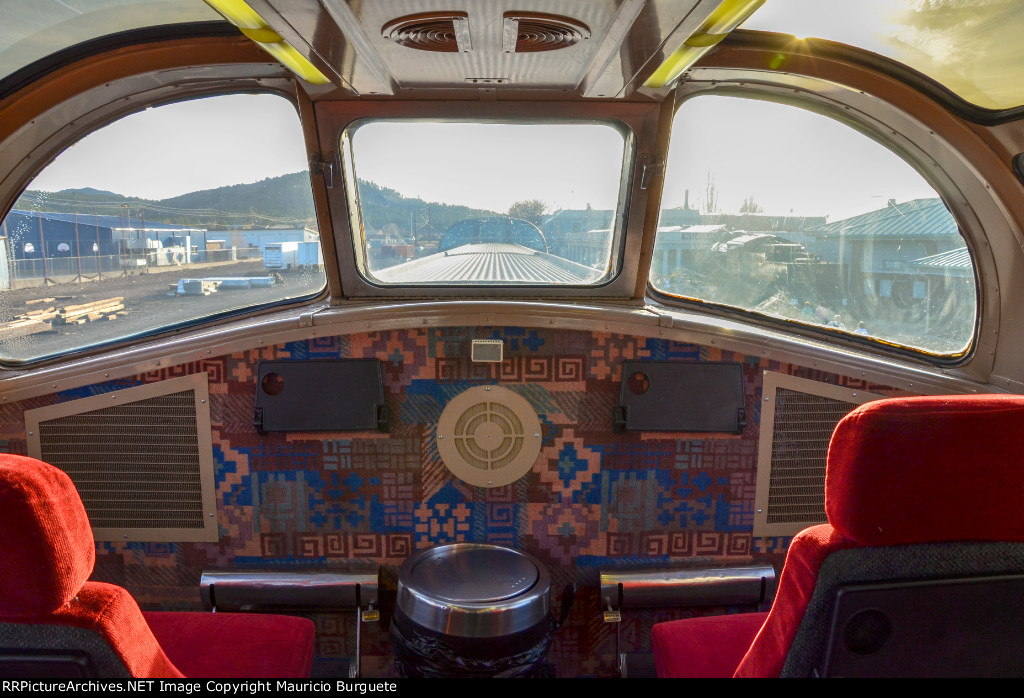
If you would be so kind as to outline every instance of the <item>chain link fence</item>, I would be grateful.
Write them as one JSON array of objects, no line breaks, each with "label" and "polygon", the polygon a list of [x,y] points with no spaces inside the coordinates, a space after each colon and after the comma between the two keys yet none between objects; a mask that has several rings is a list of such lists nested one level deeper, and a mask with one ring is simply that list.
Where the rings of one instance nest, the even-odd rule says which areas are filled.
[{"label": "chain link fence", "polygon": [[[262,259],[262,249],[256,248],[232,248],[221,250],[209,250],[192,253],[189,260],[185,261],[184,252],[176,253],[168,249],[154,250],[132,254],[103,255],[38,257],[25,259],[7,259],[7,268],[10,289],[25,288],[44,285],[48,282],[90,281],[110,277],[144,273],[151,269],[158,271],[166,271],[175,268],[186,269],[194,265]],[[0,274],[1,282],[4,274]]]}]

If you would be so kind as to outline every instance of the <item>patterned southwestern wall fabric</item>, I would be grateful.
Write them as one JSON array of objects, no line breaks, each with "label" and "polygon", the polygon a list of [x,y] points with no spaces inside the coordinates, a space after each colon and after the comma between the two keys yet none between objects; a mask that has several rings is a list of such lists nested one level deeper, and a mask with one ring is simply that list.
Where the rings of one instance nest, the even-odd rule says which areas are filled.
[{"label": "patterned southwestern wall fabric", "polygon": [[[0,407],[0,450],[26,453],[24,410],[193,373],[209,374],[220,543],[100,543],[94,579],[127,586],[145,609],[200,609],[198,582],[203,569],[228,565],[358,567],[369,562],[381,565],[392,584],[401,562],[418,549],[449,542],[489,542],[528,551],[549,566],[556,609],[562,589],[571,582],[580,586],[569,620],[559,631],[548,658],[558,676],[615,676],[615,627],[602,621],[598,590],[599,569],[634,563],[667,563],[694,558],[729,559],[759,556],[780,566],[789,538],[753,538],[752,531],[762,373],[768,370],[885,394],[896,394],[883,386],[717,349],[657,339],[575,331],[510,328],[448,328],[401,330],[312,339],[192,363]],[[377,358],[383,362],[384,390],[391,417],[390,432],[258,434],[253,426],[256,370],[260,359]],[[742,435],[613,431],[612,419],[625,360],[742,362],[748,424]],[[541,457],[528,475],[508,487],[477,489],[452,478],[433,445],[436,423],[447,401],[469,386],[500,384],[522,395],[540,414],[543,434]],[[328,671],[355,650],[354,614],[317,614],[319,671]],[[648,651],[650,624],[666,619],[726,610],[706,609],[625,613],[619,632],[622,651]],[[366,676],[393,676],[385,608],[381,624],[363,625],[363,669]],[[470,339],[504,339],[506,360],[499,365],[470,362]],[[310,400],[345,400],[345,395],[320,394]]]}]

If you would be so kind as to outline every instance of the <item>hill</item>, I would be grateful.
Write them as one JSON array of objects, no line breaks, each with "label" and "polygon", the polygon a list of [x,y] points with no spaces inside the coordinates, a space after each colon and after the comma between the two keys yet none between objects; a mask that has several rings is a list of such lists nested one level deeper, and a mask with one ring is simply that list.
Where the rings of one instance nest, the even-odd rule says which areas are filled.
[{"label": "hill", "polygon": [[397,237],[407,242],[437,241],[444,231],[454,223],[464,219],[498,215],[492,211],[471,208],[464,206],[425,201],[419,198],[409,198],[392,189],[361,179],[359,183],[360,206],[363,212],[365,230],[369,237],[381,234]]},{"label": "hill", "polygon": [[[256,182],[193,192],[161,200],[142,199],[90,188],[72,189],[57,192],[25,191],[13,208],[70,213],[112,215],[127,214],[136,219],[210,229],[230,227],[259,228],[278,226],[317,228],[307,173],[297,172]],[[455,221],[468,217],[496,215],[492,212],[406,197],[394,190],[360,180],[360,200],[368,233],[386,232],[404,238],[435,239]]]},{"label": "hill", "polygon": [[315,220],[307,173],[299,172],[256,182],[193,192],[161,200],[144,199],[88,188],[46,192],[26,190],[13,207],[25,210],[40,210],[69,213],[112,215],[127,213],[134,217],[152,221],[212,229],[226,227],[315,226]]}]

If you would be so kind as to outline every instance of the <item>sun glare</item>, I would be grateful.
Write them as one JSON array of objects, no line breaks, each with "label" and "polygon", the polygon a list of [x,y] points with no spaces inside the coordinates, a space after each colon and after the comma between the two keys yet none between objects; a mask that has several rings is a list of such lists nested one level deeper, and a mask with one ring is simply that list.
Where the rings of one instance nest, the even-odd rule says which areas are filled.
[{"label": "sun glare", "polygon": [[743,24],[743,28],[790,34],[797,39],[820,38],[860,46],[869,50],[876,50],[885,36],[891,33],[888,29],[894,11],[905,5],[905,0],[858,0],[855,4],[845,0],[773,0],[761,8]]}]

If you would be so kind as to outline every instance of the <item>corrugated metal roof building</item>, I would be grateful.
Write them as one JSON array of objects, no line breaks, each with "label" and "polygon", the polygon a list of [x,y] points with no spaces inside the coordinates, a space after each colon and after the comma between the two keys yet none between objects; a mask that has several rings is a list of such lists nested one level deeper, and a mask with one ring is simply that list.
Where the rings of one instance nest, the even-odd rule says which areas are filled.
[{"label": "corrugated metal roof building", "polygon": [[959,277],[973,278],[974,274],[972,261],[968,250],[966,246],[909,262],[908,266],[922,273],[936,274]]},{"label": "corrugated metal roof building", "polygon": [[937,240],[941,238],[960,239],[959,227],[940,198],[928,198],[913,200],[898,204],[893,200],[884,208],[812,228],[809,233],[817,237],[840,236],[849,240],[888,238],[921,237]]}]

